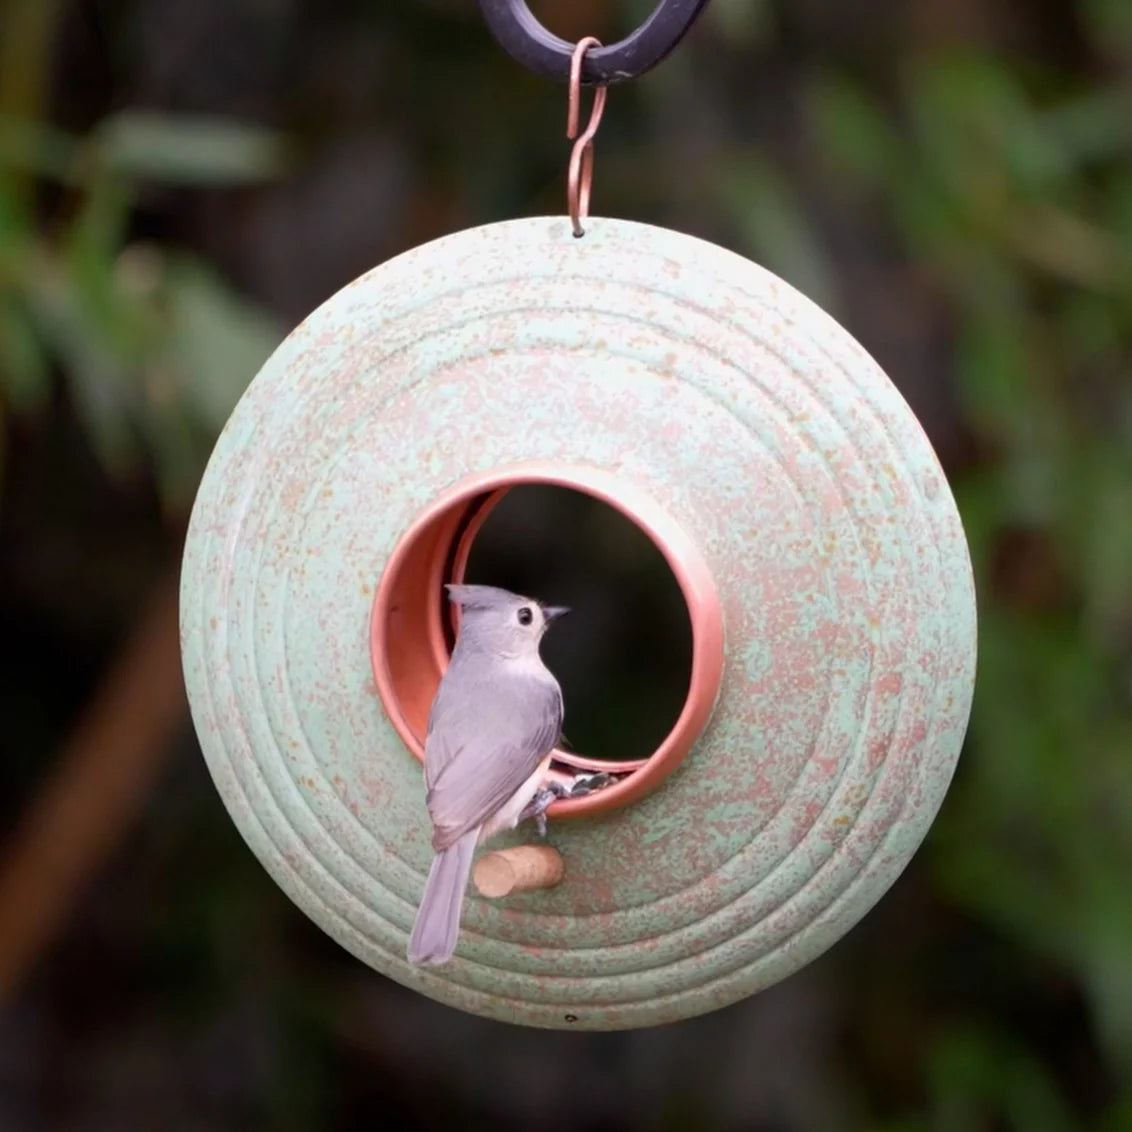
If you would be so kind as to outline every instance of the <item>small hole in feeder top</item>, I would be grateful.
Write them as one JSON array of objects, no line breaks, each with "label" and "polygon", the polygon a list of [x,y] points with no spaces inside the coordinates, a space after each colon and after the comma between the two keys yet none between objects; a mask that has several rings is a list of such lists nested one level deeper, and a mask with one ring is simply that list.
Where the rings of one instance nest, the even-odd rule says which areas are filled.
[{"label": "small hole in feeder top", "polygon": [[566,707],[565,732],[567,749],[594,759],[626,760],[650,757],[672,729],[688,695],[691,671],[692,637],[687,607],[679,585],[660,550],[643,530],[613,507],[582,492],[548,484],[521,484],[508,491],[494,506],[471,543],[464,581],[497,585],[553,603],[569,605],[573,612],[554,627],[543,642],[542,655],[562,685]]}]

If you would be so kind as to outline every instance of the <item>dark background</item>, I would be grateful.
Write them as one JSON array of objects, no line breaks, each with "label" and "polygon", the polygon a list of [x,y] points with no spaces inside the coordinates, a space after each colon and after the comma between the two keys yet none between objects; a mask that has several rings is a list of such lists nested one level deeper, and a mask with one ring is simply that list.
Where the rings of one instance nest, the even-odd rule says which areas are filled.
[{"label": "dark background", "polygon": [[[469,1018],[410,994],[358,965],[292,907],[247,852],[213,791],[188,722],[179,673],[175,580],[188,506],[211,443],[243,386],[286,329],[353,276],[407,247],[469,225],[563,209],[564,90],[528,75],[494,46],[468,0],[7,0],[0,4],[0,1114],[2,1130],[473,1128],[610,1129],[1120,1130],[1132,1128],[1132,32],[1128,0],[716,0],[678,54],[643,80],[613,89],[598,144],[594,211],[659,223],[726,244],[777,271],[835,314],[884,366],[921,418],[950,475],[969,535],[980,595],[980,673],[969,738],[953,788],[923,850],[871,916],[820,961],[756,998],[682,1025],[615,1035],[543,1034]],[[649,6],[613,0],[543,0],[534,10],[562,36],[622,36]],[[658,714],[672,706],[660,675],[652,686]]]}]

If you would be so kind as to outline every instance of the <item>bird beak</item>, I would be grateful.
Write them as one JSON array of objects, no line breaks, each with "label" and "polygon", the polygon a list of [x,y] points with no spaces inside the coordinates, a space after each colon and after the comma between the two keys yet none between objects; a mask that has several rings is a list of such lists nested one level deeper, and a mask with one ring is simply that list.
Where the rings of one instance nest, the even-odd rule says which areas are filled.
[{"label": "bird beak", "polygon": [[542,609],[545,623],[548,625],[559,619],[571,611],[569,607],[559,606],[543,606]]}]

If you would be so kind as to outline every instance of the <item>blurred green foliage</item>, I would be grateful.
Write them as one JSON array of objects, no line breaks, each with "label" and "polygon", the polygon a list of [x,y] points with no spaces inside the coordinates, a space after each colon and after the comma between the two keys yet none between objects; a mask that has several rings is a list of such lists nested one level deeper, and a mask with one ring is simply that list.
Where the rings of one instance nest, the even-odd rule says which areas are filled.
[{"label": "blurred green foliage", "polygon": [[[283,335],[275,319],[235,293],[207,263],[192,254],[153,243],[129,242],[129,223],[138,195],[152,184],[233,185],[275,176],[283,169],[285,151],[280,139],[269,131],[234,122],[126,112],[105,119],[87,138],[75,139],[42,123],[0,117],[0,402],[16,413],[36,413],[46,403],[59,376],[92,444],[110,474],[120,474],[144,460],[152,466],[167,504],[181,511],[188,505],[212,444],[245,385]],[[38,224],[28,182],[58,183],[64,196],[49,226]]]},{"label": "blurred green foliage", "polygon": [[[972,549],[980,598],[979,680],[965,765],[930,842],[943,889],[1024,948],[1042,951],[1069,972],[1087,998],[1099,1041],[1122,1094],[1103,1127],[1127,1127],[1132,1113],[1132,343],[1132,114],[1124,75],[1106,85],[1086,84],[987,55],[946,52],[907,64],[890,105],[847,75],[824,76],[811,87],[812,126],[828,154],[838,192],[883,201],[908,259],[925,272],[950,318],[955,388],[980,459],[954,483]],[[1077,1128],[1047,1071],[1012,1042],[965,1031],[944,1037],[933,1054],[932,1128],[974,1128],[984,1107],[1021,1128]],[[1115,19],[1116,6],[1086,5],[1103,21]]]}]

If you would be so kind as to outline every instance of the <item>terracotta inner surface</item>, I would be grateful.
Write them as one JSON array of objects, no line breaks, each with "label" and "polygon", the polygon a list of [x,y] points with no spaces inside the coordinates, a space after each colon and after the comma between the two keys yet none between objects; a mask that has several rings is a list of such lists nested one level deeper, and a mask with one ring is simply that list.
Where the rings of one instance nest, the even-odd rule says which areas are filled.
[{"label": "terracotta inner surface", "polygon": [[651,503],[631,490],[623,491],[606,475],[544,472],[510,477],[484,478],[448,494],[417,518],[397,544],[377,587],[370,625],[371,658],[376,684],[387,714],[413,756],[422,761],[428,714],[458,628],[459,610],[444,598],[444,582],[462,582],[472,545],[491,511],[511,487],[533,482],[550,483],[588,494],[617,509],[644,530],[663,553],[684,594],[692,629],[692,665],[688,696],[678,720],[657,751],[647,759],[612,761],[559,750],[553,756],[561,778],[570,779],[573,771],[627,774],[615,784],[581,797],[559,800],[550,808],[550,816],[560,817],[607,811],[632,802],[660,784],[691,749],[710,716],[719,687],[722,670],[722,624],[718,599],[708,571],[688,537]]}]

